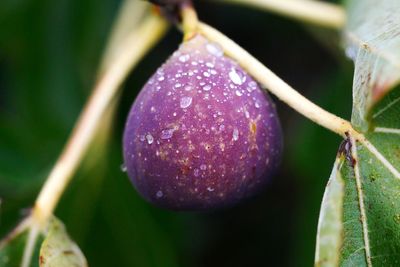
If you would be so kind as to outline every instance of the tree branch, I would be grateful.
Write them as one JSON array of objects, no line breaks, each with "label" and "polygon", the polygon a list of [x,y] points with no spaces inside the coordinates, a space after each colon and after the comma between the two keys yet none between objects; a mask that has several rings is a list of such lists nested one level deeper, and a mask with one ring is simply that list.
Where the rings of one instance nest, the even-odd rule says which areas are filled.
[{"label": "tree branch", "polygon": [[165,21],[158,16],[149,15],[141,25],[125,39],[117,56],[100,78],[95,88],[93,93],[83,111],[65,148],[51,172],[36,201],[32,214],[35,222],[43,226],[51,215],[62,194],[86,152],[97,131],[105,112],[116,95],[121,84],[134,66],[138,63],[163,35],[166,31],[167,27]]},{"label": "tree branch", "polygon": [[235,4],[252,7],[274,12],[282,15],[313,24],[336,29],[340,29],[345,25],[346,15],[344,10],[341,6],[325,2],[312,0],[218,0],[218,1],[230,4]]},{"label": "tree branch", "polygon": [[246,51],[219,31],[203,23],[198,24],[199,32],[205,36],[210,40],[219,44],[223,49],[227,55],[235,60],[252,76],[261,84],[280,99],[301,114],[318,124],[344,137],[346,136],[346,132],[353,132],[354,130],[349,122],[323,109],[309,100],[299,93]]}]

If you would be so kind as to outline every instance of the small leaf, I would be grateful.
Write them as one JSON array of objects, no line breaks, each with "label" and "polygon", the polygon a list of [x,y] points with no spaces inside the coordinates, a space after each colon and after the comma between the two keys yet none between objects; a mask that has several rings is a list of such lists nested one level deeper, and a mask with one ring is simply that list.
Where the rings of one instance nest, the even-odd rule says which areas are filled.
[{"label": "small leaf", "polygon": [[41,267],[68,267],[72,266],[77,267],[81,267],[88,266],[85,258],[83,254],[77,245],[71,240],[66,232],[65,227],[62,222],[55,218],[54,217],[50,223],[48,232],[46,237],[42,244],[40,251],[39,261]]},{"label": "small leaf", "polygon": [[400,1],[396,0],[347,0],[347,14],[348,20],[344,36],[347,55],[355,61],[355,69],[353,91],[353,99],[354,103],[353,108],[352,122],[356,127],[365,131],[370,128],[371,110],[382,98],[400,82],[400,18],[399,14],[400,6]]},{"label": "small leaf", "polygon": [[[24,252],[27,246],[26,246],[29,233],[29,220],[25,220],[19,225],[8,235],[0,242],[0,266],[5,267],[20,267],[24,256]],[[34,245],[33,252],[34,257],[38,258],[39,250],[41,244],[40,240],[36,240]],[[39,266],[37,260],[32,262],[31,267]]]},{"label": "small leaf", "polygon": [[339,261],[341,243],[343,242],[341,237],[343,228],[342,223],[344,189],[344,185],[340,170],[344,160],[343,156],[340,154],[336,161],[323,198],[318,227],[317,238],[315,262],[315,266],[337,266]]}]

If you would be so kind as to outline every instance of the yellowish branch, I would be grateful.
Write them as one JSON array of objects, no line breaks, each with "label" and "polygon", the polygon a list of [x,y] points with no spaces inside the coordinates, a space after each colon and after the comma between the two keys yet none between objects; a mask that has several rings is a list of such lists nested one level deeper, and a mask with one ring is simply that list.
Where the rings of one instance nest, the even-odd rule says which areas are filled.
[{"label": "yellowish branch", "polygon": [[33,220],[42,226],[47,222],[71,178],[88,149],[91,142],[95,136],[106,110],[116,95],[120,86],[130,71],[135,66],[163,35],[166,31],[167,25],[163,19],[157,16],[150,15],[134,32],[125,39],[124,44],[120,46],[120,50],[113,62],[100,78],[93,93],[83,111],[64,150],[56,163],[49,176],[36,201],[33,211]]},{"label": "yellowish branch", "polygon": [[310,23],[330,28],[339,29],[343,28],[346,19],[346,15],[344,10],[341,6],[325,2],[312,0],[218,0],[227,3],[238,4],[271,11],[282,15]]},{"label": "yellowish branch", "polygon": [[280,99],[301,114],[318,124],[344,137],[346,136],[346,132],[353,132],[354,130],[349,122],[323,109],[309,100],[299,93],[246,51],[219,31],[203,23],[199,23],[199,31],[210,40],[219,44],[223,49],[227,55],[235,60],[252,76],[261,84]]},{"label": "yellowish branch", "polygon": [[197,14],[192,6],[188,2],[184,2],[184,5],[183,3],[181,8],[182,24],[182,28],[184,35],[184,40],[188,40],[193,37],[196,33],[197,32],[198,20]]}]

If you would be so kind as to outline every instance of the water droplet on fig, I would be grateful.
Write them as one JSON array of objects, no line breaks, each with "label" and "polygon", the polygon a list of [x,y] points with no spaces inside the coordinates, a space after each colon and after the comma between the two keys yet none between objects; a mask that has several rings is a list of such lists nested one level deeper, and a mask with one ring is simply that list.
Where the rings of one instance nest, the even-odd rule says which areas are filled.
[{"label": "water droplet on fig", "polygon": [[179,56],[179,61],[183,63],[188,61],[190,59],[190,55],[186,54],[184,55]]},{"label": "water droplet on fig", "polygon": [[127,168],[125,164],[124,163],[120,165],[120,168],[122,172],[126,172],[127,170]]},{"label": "water droplet on fig", "polygon": [[205,77],[209,77],[212,75],[208,72],[204,72],[203,75]]},{"label": "water droplet on fig", "polygon": [[208,91],[211,90],[212,86],[211,88],[211,85],[205,85],[203,88],[204,91]]},{"label": "water droplet on fig", "polygon": [[187,97],[182,97],[180,101],[180,107],[183,108],[187,108],[191,105],[192,101],[192,97],[189,97],[185,96]]},{"label": "water droplet on fig", "polygon": [[239,139],[239,132],[237,128],[234,128],[232,136],[232,138],[235,142],[236,141]]},{"label": "water droplet on fig", "polygon": [[219,57],[223,56],[223,51],[220,45],[215,43],[207,43],[206,46],[207,51],[213,55]]},{"label": "water droplet on fig", "polygon": [[153,136],[151,134],[147,134],[146,137],[148,144],[152,144],[154,140]]},{"label": "water droplet on fig", "polygon": [[233,67],[229,73],[229,76],[232,82],[237,85],[242,85],[246,80],[246,76],[242,73],[236,69],[234,68]]},{"label": "water droplet on fig", "polygon": [[160,138],[163,139],[170,139],[172,137],[175,130],[176,129],[165,129],[167,130],[163,130],[161,133],[161,134]]},{"label": "water droplet on fig", "polygon": [[214,64],[210,62],[208,62],[207,61],[206,66],[210,68],[214,68]]}]

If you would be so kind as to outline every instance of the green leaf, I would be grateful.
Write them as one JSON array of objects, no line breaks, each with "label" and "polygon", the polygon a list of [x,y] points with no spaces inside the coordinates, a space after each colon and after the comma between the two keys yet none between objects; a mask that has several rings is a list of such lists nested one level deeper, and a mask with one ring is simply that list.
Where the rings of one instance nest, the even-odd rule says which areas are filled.
[{"label": "green leaf", "polygon": [[62,222],[56,218],[52,218],[48,226],[46,233],[39,233],[32,220],[29,216],[20,224],[7,236],[0,242],[0,266],[5,267],[14,267],[27,266],[34,267],[38,266],[43,267],[68,267],[72,266],[77,267],[83,267],[88,266],[84,256],[79,248],[69,237]]},{"label": "green leaf", "polygon": [[[30,229],[27,219],[18,226],[7,236],[0,242],[0,266],[5,267],[20,267],[22,263],[23,256],[27,246],[26,247]],[[41,243],[39,238],[34,244],[33,251],[33,257],[38,259],[40,245]],[[38,260],[31,262],[30,267],[34,267],[39,266]]]},{"label": "green leaf", "polygon": [[81,267],[88,266],[85,258],[83,254],[77,245],[70,239],[62,222],[55,218],[53,218],[49,226],[49,229],[46,237],[41,246],[40,251],[39,261],[41,267],[68,267],[72,266],[77,267]]},{"label": "green leaf", "polygon": [[[322,203],[319,228],[337,222],[341,225],[342,231],[319,231],[317,240],[329,240],[330,242],[317,242],[316,257],[316,266],[400,266],[400,119],[400,106],[396,105],[400,98],[400,89],[398,85],[400,78],[400,18],[397,12],[400,8],[400,2],[388,0],[382,1],[365,0],[361,1],[353,0],[348,2],[348,24],[345,34],[348,52],[355,62],[355,74],[353,86],[353,104],[352,123],[358,130],[362,130],[364,134],[350,133],[339,149],[339,160],[345,160],[338,167],[335,163],[336,175],[330,177],[325,194],[327,196]],[[343,179],[344,186],[337,195],[343,195],[342,200],[331,193],[339,176]],[[326,204],[333,201],[342,202],[342,212]],[[322,251],[334,253],[321,259]],[[338,240],[341,244],[340,249],[332,240]],[[330,211],[335,213],[326,216]]]},{"label": "green leaf", "polygon": [[355,74],[353,90],[353,110],[352,121],[355,126],[365,131],[369,128],[372,121],[371,112],[374,106],[391,90],[400,82],[400,18],[399,14],[400,6],[400,1],[396,0],[347,0],[347,13],[348,21],[344,34],[347,55],[355,61]]},{"label": "green leaf", "polygon": [[[338,218],[342,218],[340,222],[343,228],[343,232],[337,230],[336,234],[332,231],[319,231],[317,240],[335,240],[340,239],[341,249],[337,250],[337,243],[317,243],[317,251],[328,251],[337,253],[323,262],[316,253],[316,264],[322,266],[336,266],[336,255],[340,258],[340,266],[400,266],[400,172],[400,135],[394,134],[372,132],[365,135],[364,140],[350,136],[343,146],[346,160],[338,169],[337,175],[331,177],[325,194],[330,195],[331,188],[336,185],[338,177],[342,177],[344,184],[343,191],[334,196],[329,196],[329,202],[338,201],[343,203],[341,211],[337,209],[332,211],[332,207],[326,204],[325,198],[321,208],[321,217],[320,225],[327,225],[336,223]],[[398,121],[398,114],[391,117],[393,121]],[[342,201],[336,195],[344,195]],[[400,90],[393,91],[398,95]],[[322,216],[331,212],[329,216]]]},{"label": "green leaf", "polygon": [[344,188],[344,182],[340,170],[345,158],[342,156],[337,159],[334,167],[323,198],[321,211],[319,221],[317,237],[316,254],[315,258],[316,266],[337,266],[339,262],[339,253],[342,242],[341,238],[343,229],[342,221]]}]

